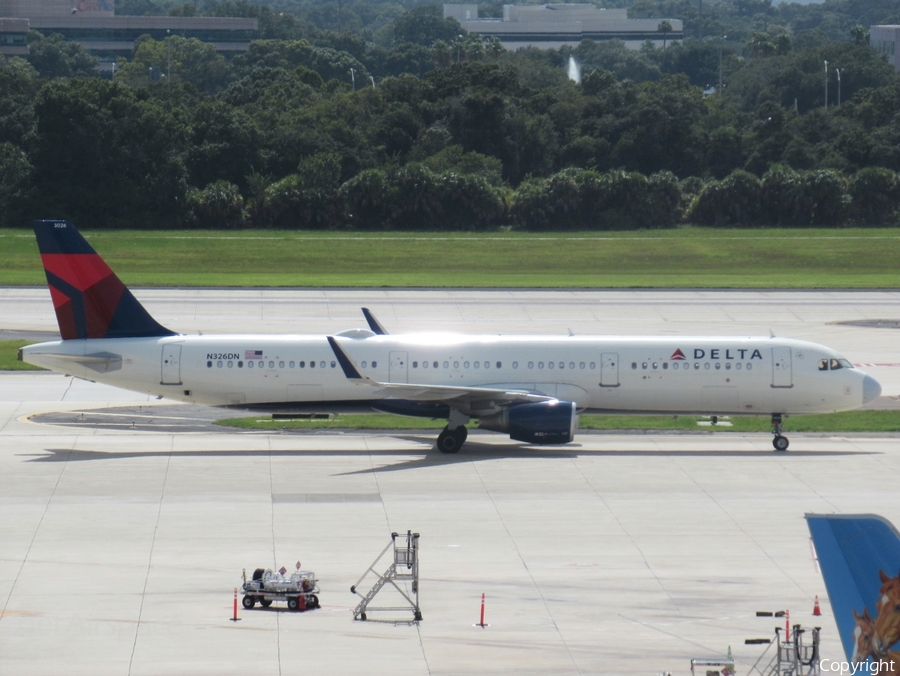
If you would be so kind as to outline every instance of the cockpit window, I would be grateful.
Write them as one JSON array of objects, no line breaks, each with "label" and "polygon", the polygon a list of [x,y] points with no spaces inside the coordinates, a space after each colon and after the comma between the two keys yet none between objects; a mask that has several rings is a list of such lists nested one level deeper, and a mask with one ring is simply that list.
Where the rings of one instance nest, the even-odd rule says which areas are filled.
[{"label": "cockpit window", "polygon": [[829,359],[821,359],[818,363],[818,367],[820,371],[833,370],[838,370],[844,368],[853,368],[852,363],[845,359],[839,358],[833,358]]},{"label": "cockpit window", "polygon": [[821,359],[818,364],[818,368],[820,371],[824,371],[828,370],[829,359]]},{"label": "cockpit window", "polygon": [[847,360],[845,359],[839,359],[838,362],[845,368],[853,368],[853,364]]},{"label": "cockpit window", "polygon": [[830,370],[837,370],[843,368],[843,367],[839,360],[837,359],[831,359],[830,362]]}]

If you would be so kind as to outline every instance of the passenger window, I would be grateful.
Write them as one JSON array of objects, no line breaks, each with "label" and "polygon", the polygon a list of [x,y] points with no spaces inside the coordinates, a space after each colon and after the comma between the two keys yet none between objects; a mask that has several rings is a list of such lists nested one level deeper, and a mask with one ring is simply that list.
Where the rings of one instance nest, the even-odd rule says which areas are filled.
[{"label": "passenger window", "polygon": [[413,361],[412,364],[413,369],[418,368],[418,363],[417,361]]},{"label": "passenger window", "polygon": [[325,368],[326,366],[326,362],[324,361],[320,361],[320,365],[319,363],[320,368]]},{"label": "passenger window", "polygon": [[528,361],[528,369],[533,369],[534,367],[534,363],[530,361],[529,363]]},{"label": "passenger window", "polygon": [[746,366],[746,370],[752,370],[753,365],[751,364],[753,363],[748,363]]},{"label": "passenger window", "polygon": [[543,369],[544,367],[544,363],[542,362],[538,362],[538,367],[539,369]]},{"label": "passenger window", "polygon": [[732,366],[730,362],[726,362],[725,366],[726,370],[731,370]]},{"label": "passenger window", "polygon": [[227,367],[232,369],[234,364],[233,361],[228,361],[227,363]]},{"label": "passenger window", "polygon": [[456,370],[457,369],[459,368],[459,363],[458,361],[454,361],[453,366]]},{"label": "passenger window", "polygon": [[423,368],[426,369],[428,368],[428,363],[427,361],[423,361]]},{"label": "passenger window", "polygon": [[437,361],[434,361],[432,365],[434,369],[435,368],[438,368],[439,364]]},{"label": "passenger window", "polygon": [[[305,368],[305,361],[300,361],[299,363],[299,367],[301,368]],[[363,362],[363,366],[365,366],[365,362]]]},{"label": "passenger window", "polygon": [[512,367],[513,369],[517,369],[518,367],[518,363],[519,362],[516,361],[512,362]]},{"label": "passenger window", "polygon": [[448,361],[444,361],[443,363],[443,367],[444,369],[448,369],[449,367],[449,363]]},{"label": "passenger window", "polygon": [[700,368],[700,366],[698,362],[695,362],[693,367],[695,370],[699,370]]},{"label": "passenger window", "polygon": [[208,361],[207,363],[207,367],[210,368],[212,367],[212,361]]},{"label": "passenger window", "polygon": [[480,362],[476,361],[474,363],[474,368],[478,369],[479,367],[480,369]]},{"label": "passenger window", "polygon": [[372,364],[371,364],[373,369],[376,368],[377,368],[377,361],[373,360]]},{"label": "passenger window", "polygon": [[499,361],[497,361],[496,364],[496,368],[499,369],[502,367],[502,363]]},{"label": "passenger window", "polygon": [[585,368],[585,364],[584,362],[580,362],[579,364],[579,368],[582,370],[586,369]]},{"label": "passenger window", "polygon": [[715,364],[715,368],[716,370],[720,370],[721,368],[721,364],[720,362],[716,362]]},{"label": "passenger window", "polygon": [[658,364],[657,362],[653,362],[652,365],[653,370],[657,370],[658,366]]},{"label": "passenger window", "polygon": [[679,368],[679,364],[678,362],[674,362],[672,365],[673,370],[678,370]]},{"label": "passenger window", "polygon": [[333,368],[337,367],[336,366],[336,362],[335,361],[331,361],[330,363],[330,367]]},{"label": "passenger window", "polygon": [[662,364],[663,370],[668,370],[669,365],[668,362],[663,362],[663,366]]},{"label": "passenger window", "polygon": [[632,369],[635,370],[637,369],[637,364],[638,363],[634,362],[632,364]]},{"label": "passenger window", "polygon": [[555,364],[552,362],[548,362],[548,368],[552,369],[555,368]]},{"label": "passenger window", "polygon": [[484,363],[484,367],[485,369],[489,369],[490,367],[490,363],[489,361],[485,361]]},{"label": "passenger window", "polygon": [[705,370],[709,370],[710,368],[710,364],[711,363],[708,362],[704,363],[704,368]]},{"label": "passenger window", "polygon": [[220,368],[223,366],[223,362],[221,361],[217,361],[217,367]]},{"label": "passenger window", "polygon": [[735,369],[737,370],[741,370],[742,366],[742,364],[740,363],[736,363],[735,365]]},{"label": "passenger window", "polygon": [[274,368],[274,361],[269,361],[269,365],[268,363],[269,368]]},{"label": "passenger window", "polygon": [[247,363],[247,367],[249,368],[253,368],[254,366],[254,361],[248,361]]},{"label": "passenger window", "polygon": [[594,370],[595,368],[595,362],[591,362],[589,366],[591,370]]},{"label": "passenger window", "polygon": [[285,364],[285,362],[283,361],[279,361],[279,368],[284,368]]},{"label": "passenger window", "polygon": [[470,364],[469,363],[468,361],[464,361],[463,363],[463,367],[466,369],[468,369]]},{"label": "passenger window", "polygon": [[686,362],[681,366],[685,369],[683,370],[690,370],[691,367],[690,364]]},{"label": "passenger window", "polygon": [[642,369],[646,370],[648,368],[648,364],[645,362],[643,362],[642,365]]},{"label": "passenger window", "polygon": [[830,368],[831,370],[835,370],[843,368],[842,364],[840,363],[838,359],[831,359],[830,362]]},{"label": "passenger window", "polygon": [[294,361],[290,361],[289,364],[289,368],[294,368],[295,364],[295,362]]}]

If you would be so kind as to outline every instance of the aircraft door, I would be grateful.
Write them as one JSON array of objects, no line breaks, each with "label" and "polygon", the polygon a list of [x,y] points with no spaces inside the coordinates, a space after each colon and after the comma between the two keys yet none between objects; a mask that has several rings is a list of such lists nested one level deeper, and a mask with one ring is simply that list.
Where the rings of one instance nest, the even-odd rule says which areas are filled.
[{"label": "aircraft door", "polygon": [[619,382],[618,355],[614,353],[602,353],[601,358],[601,387],[619,387]]},{"label": "aircraft door", "polygon": [[792,379],[792,368],[791,347],[772,347],[773,365],[772,387],[780,387],[789,388],[793,386]]},{"label": "aircraft door", "polygon": [[181,385],[181,381],[180,370],[181,344],[167,344],[162,347],[161,364],[161,384],[166,385]]},{"label": "aircraft door", "polygon": [[408,383],[408,352],[390,352],[389,369],[389,382],[396,383]]}]

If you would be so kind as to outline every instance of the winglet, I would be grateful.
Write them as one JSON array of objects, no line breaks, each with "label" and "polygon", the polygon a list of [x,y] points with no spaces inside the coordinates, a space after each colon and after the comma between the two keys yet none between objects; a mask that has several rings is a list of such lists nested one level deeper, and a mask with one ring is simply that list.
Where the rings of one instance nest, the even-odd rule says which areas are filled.
[{"label": "winglet", "polygon": [[371,331],[377,335],[387,335],[388,333],[381,324],[374,316],[369,309],[364,307],[362,311]]},{"label": "winglet", "polygon": [[372,382],[369,378],[361,374],[353,360],[347,355],[339,345],[334,337],[328,336],[326,337],[347,379],[352,381],[361,382]]},{"label": "winglet", "polygon": [[890,621],[894,609],[900,602],[900,535],[890,522],[882,517],[871,514],[850,515],[828,514],[807,514],[805,518],[812,538],[842,643],[848,660],[853,663],[866,662],[868,658],[880,659],[900,641],[900,627],[893,626]]}]

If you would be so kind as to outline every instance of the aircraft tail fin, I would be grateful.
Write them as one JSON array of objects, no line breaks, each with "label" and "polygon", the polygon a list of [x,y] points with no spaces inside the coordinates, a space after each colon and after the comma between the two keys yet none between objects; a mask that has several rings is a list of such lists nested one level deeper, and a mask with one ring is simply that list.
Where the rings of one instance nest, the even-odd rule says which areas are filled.
[{"label": "aircraft tail fin", "polygon": [[886,660],[900,664],[900,647],[895,646],[900,640],[900,533],[885,518],[875,515],[806,514],[806,518],[847,659],[852,663]]},{"label": "aircraft tail fin", "polygon": [[66,339],[168,336],[176,334],[155,321],[71,223],[61,220],[35,220],[33,225],[58,321],[61,337]]}]

